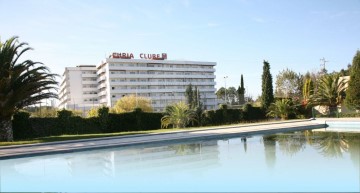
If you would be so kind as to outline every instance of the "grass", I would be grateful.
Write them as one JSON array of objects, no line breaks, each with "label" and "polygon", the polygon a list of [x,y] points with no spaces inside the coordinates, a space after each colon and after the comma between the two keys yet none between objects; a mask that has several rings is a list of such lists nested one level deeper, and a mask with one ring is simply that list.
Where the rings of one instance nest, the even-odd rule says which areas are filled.
[{"label": "grass", "polygon": [[280,122],[278,121],[260,121],[262,122],[250,123],[243,123],[226,125],[214,126],[199,127],[181,128],[162,129],[143,131],[132,131],[124,132],[110,133],[88,134],[65,135],[44,137],[27,140],[16,141],[12,142],[0,142],[0,146],[21,145],[29,144],[33,144],[49,142],[55,142],[73,140],[87,139],[98,138],[110,137],[123,136],[129,135],[144,134],[153,134],[160,133],[173,132],[180,131],[199,130],[217,128],[224,128],[228,127],[241,126],[254,124],[265,123],[276,122]]}]

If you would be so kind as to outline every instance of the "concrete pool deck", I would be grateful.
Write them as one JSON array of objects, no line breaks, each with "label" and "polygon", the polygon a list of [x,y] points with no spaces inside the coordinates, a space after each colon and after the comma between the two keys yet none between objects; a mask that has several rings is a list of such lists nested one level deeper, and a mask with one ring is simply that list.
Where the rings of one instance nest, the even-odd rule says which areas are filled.
[{"label": "concrete pool deck", "polygon": [[[262,123],[239,125],[235,126],[233,125],[218,127],[187,130],[153,134],[144,134],[123,136],[89,139],[54,142],[36,144],[8,146],[0,147],[0,159],[7,159],[31,156],[45,155],[50,154],[66,153],[80,151],[117,147],[153,143],[160,143],[164,142],[196,139],[198,140],[224,137],[253,135],[260,134],[268,134],[282,132],[322,128],[326,127],[325,121],[328,119],[318,119],[313,121],[307,120],[303,120],[285,121]],[[359,117],[358,119],[350,119],[360,121]]]}]

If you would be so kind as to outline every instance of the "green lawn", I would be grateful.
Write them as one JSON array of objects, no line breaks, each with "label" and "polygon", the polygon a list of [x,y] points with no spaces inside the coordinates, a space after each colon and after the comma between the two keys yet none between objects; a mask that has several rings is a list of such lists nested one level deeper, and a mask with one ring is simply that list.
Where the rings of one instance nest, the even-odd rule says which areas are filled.
[{"label": "green lawn", "polygon": [[280,122],[278,121],[262,121],[264,122],[252,123],[244,123],[228,125],[217,126],[197,127],[184,128],[176,129],[175,128],[167,129],[150,130],[146,131],[134,131],[126,132],[108,133],[90,134],[68,135],[54,136],[38,138],[27,140],[18,141],[10,142],[0,142],[0,146],[18,145],[27,144],[32,144],[48,142],[55,142],[60,141],[75,140],[84,139],[97,138],[108,137],[123,136],[127,135],[144,134],[152,134],[170,132],[179,131],[198,130],[215,128],[224,127],[229,127],[245,125],[257,124],[273,122]]}]

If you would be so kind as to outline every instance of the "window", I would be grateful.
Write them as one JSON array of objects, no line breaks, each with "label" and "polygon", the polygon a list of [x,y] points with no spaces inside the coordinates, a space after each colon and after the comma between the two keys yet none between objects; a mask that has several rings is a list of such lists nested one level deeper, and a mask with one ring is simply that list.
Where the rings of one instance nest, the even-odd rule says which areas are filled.
[{"label": "window", "polygon": [[116,89],[114,88],[116,87],[112,87],[112,90]]}]

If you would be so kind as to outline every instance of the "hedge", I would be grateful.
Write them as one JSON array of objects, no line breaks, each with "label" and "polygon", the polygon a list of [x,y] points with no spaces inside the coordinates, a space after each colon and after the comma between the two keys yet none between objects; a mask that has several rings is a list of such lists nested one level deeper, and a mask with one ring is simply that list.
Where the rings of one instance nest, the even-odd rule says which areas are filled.
[{"label": "hedge", "polygon": [[14,115],[13,124],[14,138],[15,140],[22,139],[28,139],[41,137],[54,136],[68,134],[90,134],[110,132],[133,131],[161,129],[161,124],[160,120],[163,115],[162,113],[150,113],[135,111],[134,112],[118,114],[113,114],[109,113],[106,122],[100,117],[84,118],[67,114],[64,116],[60,116],[56,118],[30,118],[28,113],[21,112]]},{"label": "hedge", "polygon": [[[161,118],[165,115],[162,113],[155,113],[143,112],[138,109],[132,112],[118,114],[108,113],[109,108],[104,107],[99,109],[99,117],[85,118],[74,116],[71,112],[64,110],[58,111],[58,117],[54,118],[35,118],[29,117],[29,114],[25,112],[20,112],[14,115],[13,123],[14,139],[26,139],[42,137],[53,136],[68,134],[89,134],[115,132],[153,130],[161,128]],[[226,104],[220,108],[221,109],[205,111],[200,115],[198,123],[188,126],[209,125],[219,125],[237,123],[247,121],[254,121],[266,119],[265,114],[261,108],[249,105],[245,105],[244,109],[227,109]]]}]

